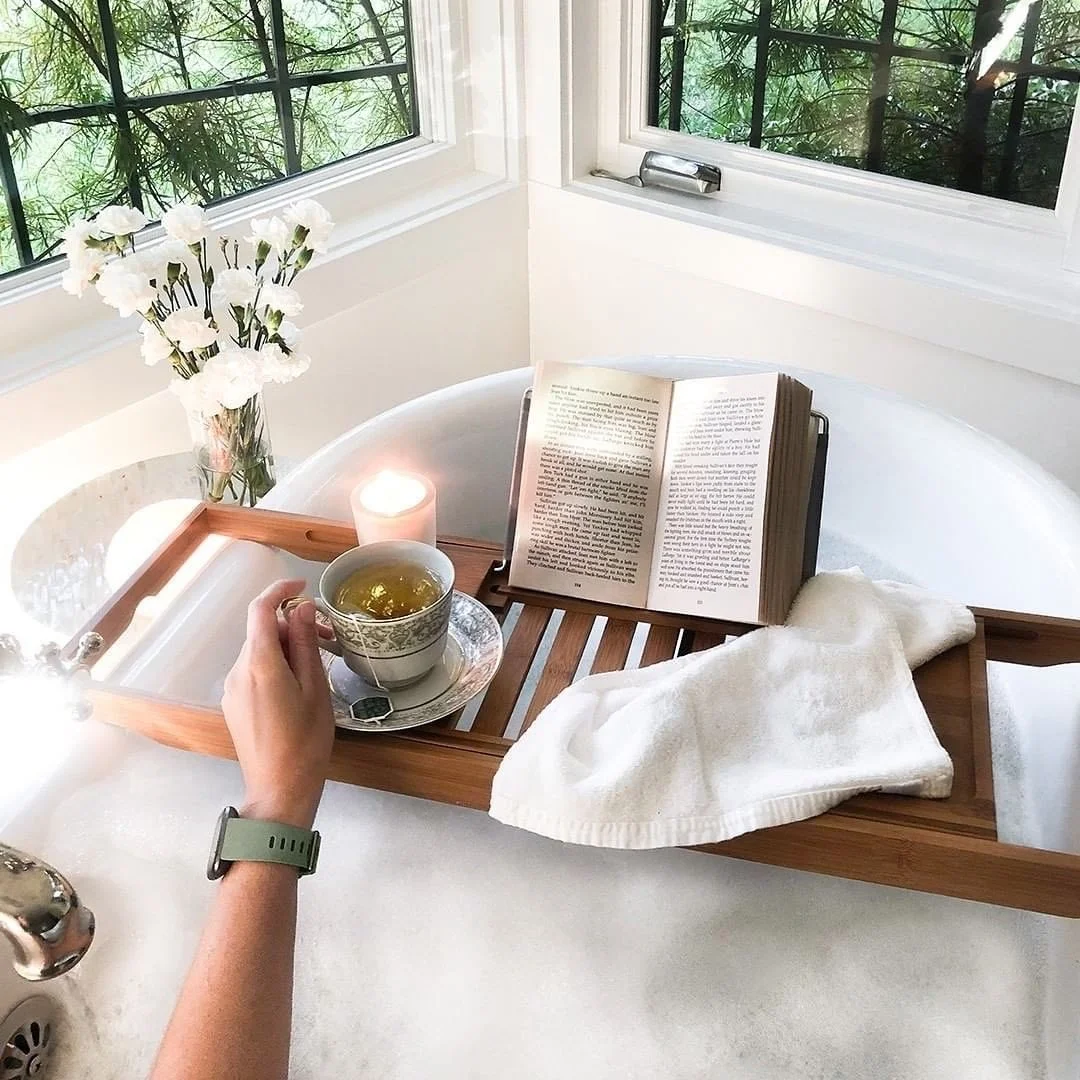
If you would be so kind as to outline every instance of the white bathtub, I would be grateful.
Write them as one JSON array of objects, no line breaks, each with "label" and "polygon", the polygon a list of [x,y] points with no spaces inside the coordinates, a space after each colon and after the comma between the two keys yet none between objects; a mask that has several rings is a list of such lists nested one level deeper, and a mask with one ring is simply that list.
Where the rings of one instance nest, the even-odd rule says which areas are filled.
[{"label": "white bathtub", "polygon": [[[791,1078],[796,1077],[1072,1080],[1079,1075],[1080,926],[1063,920],[677,851],[622,853],[569,847],[502,827],[478,813],[330,784],[320,819],[325,848],[319,875],[303,883],[294,1047],[294,1076]],[[97,729],[80,736],[94,743],[47,792],[50,813],[10,812],[0,821],[5,839],[46,855],[75,879],[100,918],[99,942],[80,968],[56,987],[73,1012],[63,1076],[130,1076],[147,1067],[213,891],[199,878],[215,812],[240,796],[235,766],[166,750],[124,733]],[[1080,614],[1080,502],[1036,466],[970,428],[891,396],[825,376],[799,372],[832,422],[822,565],[860,560],[869,572],[903,575],[971,603],[1075,616]],[[431,394],[363,425],[303,463],[266,501],[269,506],[345,519],[349,487],[361,473],[381,464],[411,465],[436,480],[442,532],[502,538],[517,405],[530,373],[516,370]],[[993,680],[1001,832],[1010,839],[1080,852],[1080,672],[1066,668],[1037,671],[1001,666]],[[242,636],[242,606],[266,581],[296,571],[297,559],[237,543],[218,556],[115,674],[127,686],[212,703]],[[619,362],[680,376],[755,370],[751,365],[681,357]]]}]

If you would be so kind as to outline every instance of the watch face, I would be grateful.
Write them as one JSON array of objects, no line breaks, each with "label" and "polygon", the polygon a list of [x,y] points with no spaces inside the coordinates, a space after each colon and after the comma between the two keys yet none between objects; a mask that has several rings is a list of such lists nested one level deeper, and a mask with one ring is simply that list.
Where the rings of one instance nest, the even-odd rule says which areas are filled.
[{"label": "watch face", "polygon": [[239,816],[237,810],[231,806],[226,806],[219,816],[214,835],[207,867],[207,877],[211,880],[216,880],[223,877],[230,864],[221,860],[221,852],[228,820]]}]

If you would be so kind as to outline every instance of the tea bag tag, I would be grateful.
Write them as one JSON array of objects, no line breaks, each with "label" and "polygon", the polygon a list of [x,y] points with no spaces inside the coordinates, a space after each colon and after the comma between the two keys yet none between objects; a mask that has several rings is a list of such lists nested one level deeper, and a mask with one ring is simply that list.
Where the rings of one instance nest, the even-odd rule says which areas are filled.
[{"label": "tea bag tag", "polygon": [[390,716],[394,710],[392,702],[388,697],[376,696],[371,696],[358,699],[352,702],[349,707],[350,715],[354,720],[367,723],[378,723]]}]

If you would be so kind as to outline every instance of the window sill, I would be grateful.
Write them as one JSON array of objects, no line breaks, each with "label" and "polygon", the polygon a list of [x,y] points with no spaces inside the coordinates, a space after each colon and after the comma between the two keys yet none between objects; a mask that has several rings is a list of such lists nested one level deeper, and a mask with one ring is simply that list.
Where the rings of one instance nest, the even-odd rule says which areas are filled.
[{"label": "window sill", "polygon": [[[1019,232],[1001,256],[940,240],[934,247],[876,237],[854,221],[852,228],[829,227],[722,197],[705,199],[625,186],[609,180],[582,177],[563,186],[561,212],[566,227],[583,235],[603,236],[604,244],[678,271],[827,312],[944,347],[967,352],[1069,382],[1080,383],[1080,366],[1073,358],[1080,321],[1080,277],[1060,268],[1060,259],[1042,259]],[[533,183],[533,199],[559,198],[557,189]]]}]

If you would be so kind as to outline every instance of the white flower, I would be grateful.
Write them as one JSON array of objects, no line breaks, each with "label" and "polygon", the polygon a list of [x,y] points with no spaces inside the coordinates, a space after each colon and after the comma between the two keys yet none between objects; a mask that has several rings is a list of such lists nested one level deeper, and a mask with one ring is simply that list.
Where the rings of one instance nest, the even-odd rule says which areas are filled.
[{"label": "white flower", "polygon": [[173,343],[163,336],[154,324],[144,322],[140,327],[140,334],[142,335],[141,354],[147,366],[153,366],[162,361],[170,358],[174,350]]},{"label": "white flower", "polygon": [[248,267],[232,269],[225,269],[217,272],[213,287],[214,293],[230,306],[245,308],[254,303],[258,283],[254,272]]},{"label": "white flower", "polygon": [[205,317],[199,308],[190,306],[173,312],[161,322],[161,331],[183,351],[188,352],[198,349],[205,349],[218,340],[218,331]]},{"label": "white flower", "polygon": [[282,384],[287,383],[303,374],[310,365],[310,360],[306,355],[298,353],[289,354],[275,343],[269,343],[260,350],[262,375],[265,381]]},{"label": "white flower", "polygon": [[76,255],[69,255],[69,265],[62,275],[61,282],[63,287],[68,293],[80,297],[105,266],[107,254],[103,251],[88,248],[84,248]]},{"label": "white flower", "polygon": [[179,399],[188,413],[195,416],[211,417],[221,412],[223,405],[216,395],[212,378],[208,377],[205,370],[186,378],[176,377],[170,383],[169,388]]},{"label": "white flower", "polygon": [[291,205],[284,211],[284,217],[287,223],[297,230],[306,230],[306,234],[302,239],[302,246],[317,252],[325,252],[328,247],[328,242],[334,226],[331,215],[321,204],[313,200],[305,199]]},{"label": "white flower", "polygon": [[156,255],[158,259],[166,264],[179,264],[186,267],[189,260],[194,258],[188,246],[181,241],[173,238],[166,238],[155,248],[151,249]]},{"label": "white flower", "polygon": [[207,393],[211,393],[225,408],[234,409],[239,408],[261,389],[264,382],[262,375],[262,359],[256,350],[248,348],[230,348],[212,357],[206,362],[202,374],[206,376],[209,383]]},{"label": "white flower", "polygon": [[160,287],[164,287],[168,281],[168,268],[170,264],[179,264],[187,268],[185,258],[191,254],[184,245],[174,240],[166,240],[162,243],[123,256],[125,264],[131,271],[141,273]]},{"label": "white flower", "polygon": [[139,231],[147,224],[147,219],[141,211],[126,206],[115,205],[104,208],[94,219],[95,233],[97,237],[127,236]]},{"label": "white flower", "polygon": [[275,335],[290,349],[294,348],[299,342],[302,336],[302,330],[293,323],[289,321],[283,321],[278,328]]},{"label": "white flower", "polygon": [[163,215],[161,222],[168,235],[190,247],[199,243],[207,236],[208,228],[204,209],[196,203],[180,203],[173,207]]},{"label": "white flower", "polygon": [[265,244],[278,253],[283,254],[290,246],[292,231],[281,218],[274,216],[270,218],[252,219],[251,224],[252,234],[246,239],[254,245]]},{"label": "white flower", "polygon": [[285,316],[295,316],[303,310],[303,304],[297,292],[292,287],[271,283],[263,286],[259,300],[260,308],[264,307],[269,312],[278,312]]},{"label": "white flower", "polygon": [[121,316],[126,317],[137,311],[145,313],[155,300],[157,293],[145,274],[139,269],[128,265],[131,260],[125,259],[117,259],[104,266],[96,283],[97,290],[105,302],[118,310]]},{"label": "white flower", "polygon": [[88,241],[94,238],[94,225],[90,220],[78,219],[69,224],[63,235],[61,249],[68,257],[68,266],[62,276],[62,285],[67,292],[81,297],[87,287],[103,269],[107,259],[107,253],[103,250],[89,245]]},{"label": "white flower", "polygon": [[95,238],[95,226],[93,222],[87,219],[74,219],[63,232],[62,252],[74,261],[89,252],[97,250],[88,245],[88,241]]}]

